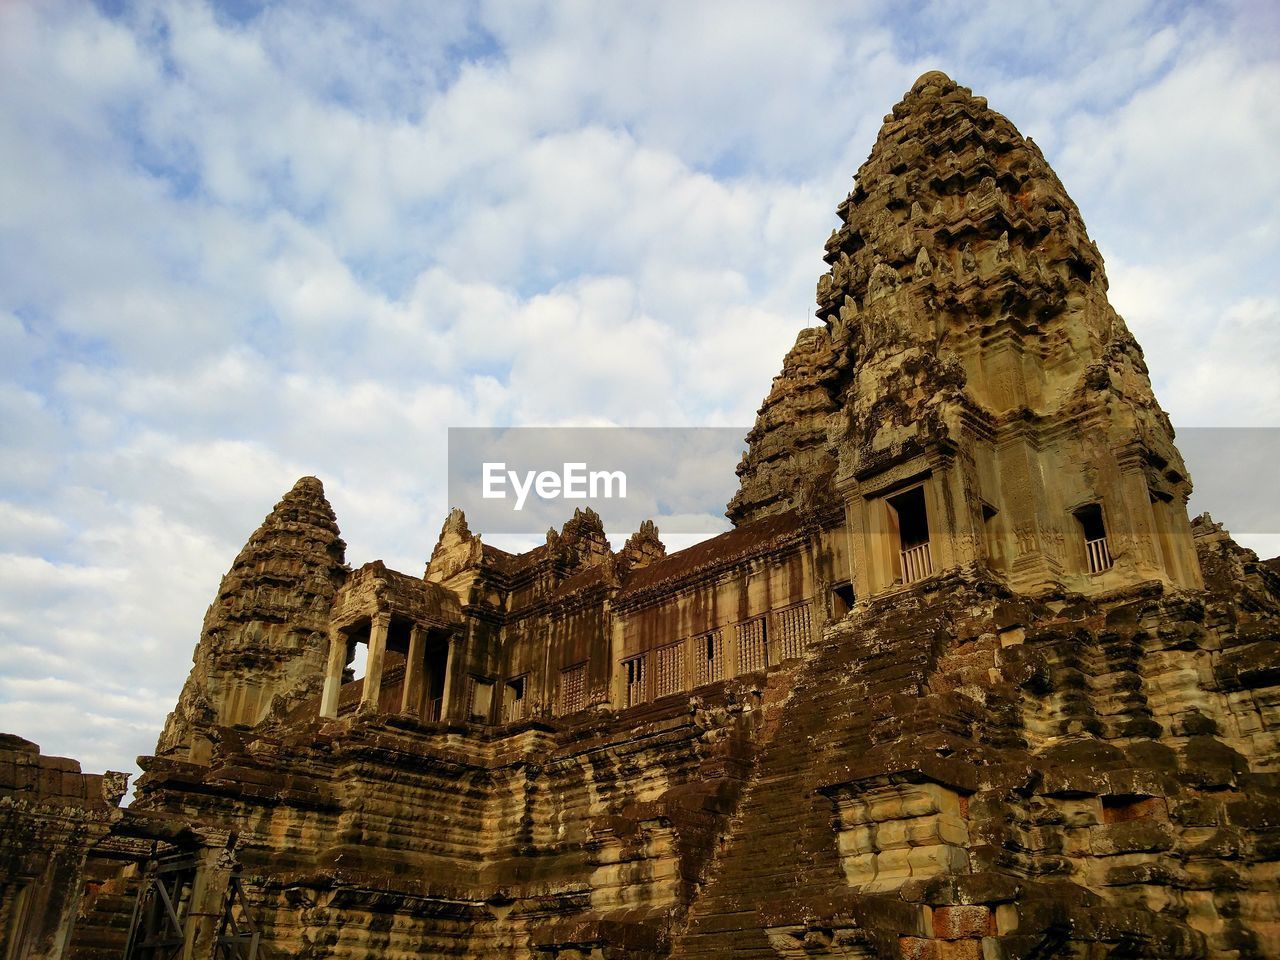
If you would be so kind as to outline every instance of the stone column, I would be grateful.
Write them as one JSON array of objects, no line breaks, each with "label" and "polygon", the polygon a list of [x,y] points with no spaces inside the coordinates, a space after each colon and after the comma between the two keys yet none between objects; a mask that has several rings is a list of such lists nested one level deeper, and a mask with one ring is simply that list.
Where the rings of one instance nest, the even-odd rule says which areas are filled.
[{"label": "stone column", "polygon": [[391,614],[379,613],[372,618],[366,669],[360,706],[362,710],[367,708],[377,711],[382,679],[383,665]]},{"label": "stone column", "polygon": [[[610,601],[606,601],[607,633],[610,639],[609,648],[610,679],[609,686],[610,705],[615,709],[621,709],[625,704],[625,692],[621,684],[622,668],[621,670],[622,655],[624,648],[624,621],[622,616],[613,611]],[[693,689],[690,685],[687,689]]]},{"label": "stone column", "polygon": [[739,652],[738,633],[736,624],[732,622],[727,622],[720,625],[723,653],[723,675],[726,680],[738,676],[739,672]]},{"label": "stone column", "polygon": [[342,682],[342,674],[347,662],[348,641],[345,635],[336,630],[329,633],[329,649],[321,701],[320,717],[336,719],[338,715],[339,699]]},{"label": "stone column", "polygon": [[869,528],[869,519],[865,501],[854,487],[846,485],[838,490],[844,500],[846,523],[846,543],[851,583],[856,597],[867,598],[877,591],[878,580],[874,578],[876,559],[873,533]]},{"label": "stone column", "polygon": [[934,464],[931,477],[924,483],[933,569],[935,573],[971,564],[978,560],[981,553],[979,546],[982,531],[978,491],[979,487],[974,478],[966,476],[966,461],[959,458]]},{"label": "stone column", "polygon": [[411,627],[408,651],[406,661],[401,712],[421,717],[422,693],[425,665],[424,640],[425,630],[420,624],[414,623]]},{"label": "stone column", "polygon": [[1162,535],[1165,555],[1176,569],[1175,581],[1181,586],[1192,589],[1203,589],[1204,583],[1184,501],[1174,501],[1152,506]]},{"label": "stone column", "polygon": [[858,563],[860,596],[872,596],[892,589],[901,583],[900,537],[897,528],[896,515],[883,495],[870,498],[860,497],[854,504],[862,534],[861,539],[863,548],[857,558]]},{"label": "stone column", "polygon": [[1051,549],[1055,527],[1050,521],[1048,510],[1049,497],[1044,482],[1045,465],[1043,454],[1028,437],[1018,436],[1001,444],[997,451],[1001,500],[998,506],[1005,518],[1006,527],[1013,534],[1009,581],[1016,589],[1029,590],[1043,589],[1061,583],[1062,562]]},{"label": "stone column", "polygon": [[192,888],[186,922],[185,941],[181,957],[185,960],[206,960],[213,957],[218,927],[223,915],[234,859],[229,848],[206,848],[197,857],[197,869]]},{"label": "stone column", "polygon": [[[31,883],[27,890],[25,918],[19,917],[11,932],[17,944],[6,956],[29,958],[33,960],[55,960],[64,956],[71,939],[80,903],[77,885],[64,882],[62,877],[79,876],[83,873],[87,850],[86,843],[95,842],[106,830],[97,831],[90,827],[84,839],[75,839],[73,828],[57,827],[58,839],[43,875]],[[86,825],[77,823],[82,830]]]},{"label": "stone column", "polygon": [[463,666],[462,662],[465,649],[465,637],[459,634],[453,634],[449,639],[440,715],[441,720],[452,719],[451,712],[456,698],[454,689]]},{"label": "stone column", "polygon": [[[691,691],[695,688],[697,681],[697,657],[705,657],[705,634],[697,634],[683,641],[682,652],[682,690]],[[616,675],[618,668],[615,661],[614,670]],[[611,694],[614,689],[611,684]],[[614,703],[618,702],[615,698]]]},{"label": "stone column", "polygon": [[[1165,579],[1167,575],[1160,562],[1156,541],[1155,518],[1146,477],[1135,457],[1128,457],[1121,461],[1119,509],[1105,517],[1108,539],[1113,543],[1130,546],[1129,557],[1124,556],[1126,550],[1113,548],[1113,556],[1118,554],[1122,561],[1126,560],[1134,574],[1145,579]],[[1104,502],[1104,510],[1116,502]]]},{"label": "stone column", "polygon": [[802,571],[804,596],[808,598],[809,622],[809,630],[805,640],[805,650],[812,650],[820,638],[822,625],[828,620],[830,589],[830,580],[819,568],[818,558],[821,547],[821,533],[814,531],[806,540],[802,548]]}]

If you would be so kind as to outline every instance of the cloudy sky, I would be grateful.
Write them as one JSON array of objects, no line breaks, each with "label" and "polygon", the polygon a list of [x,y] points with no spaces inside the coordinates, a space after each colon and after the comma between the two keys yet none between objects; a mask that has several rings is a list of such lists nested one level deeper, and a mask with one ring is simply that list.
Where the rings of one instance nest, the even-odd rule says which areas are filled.
[{"label": "cloudy sky", "polygon": [[730,2],[395,3],[0,0],[0,727],[82,760],[87,769],[132,769],[132,757],[148,751],[187,671],[203,612],[240,545],[298,475],[322,477],[356,565],[376,557],[419,572],[446,514],[444,449],[448,425],[747,425],[812,305],[823,241],[885,114],[921,72],[938,67],[981,94],[1039,143],[1079,205],[1107,261],[1114,302],[1146,348],[1160,398],[1178,426],[1280,426],[1280,62],[1280,24],[1274,3]]}]

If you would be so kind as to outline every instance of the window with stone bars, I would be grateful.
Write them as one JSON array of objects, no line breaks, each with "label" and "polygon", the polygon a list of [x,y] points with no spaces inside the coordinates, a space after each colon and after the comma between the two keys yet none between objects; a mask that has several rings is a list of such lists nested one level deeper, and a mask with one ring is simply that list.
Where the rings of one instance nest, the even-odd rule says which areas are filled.
[{"label": "window with stone bars", "polygon": [[581,710],[586,706],[586,685],[587,663],[584,662],[562,670],[560,688],[561,714],[569,714]]},{"label": "window with stone bars", "polygon": [[508,680],[504,693],[503,712],[504,722],[512,722],[523,720],[525,715],[527,684],[527,674]]},{"label": "window with stone bars", "polygon": [[481,720],[487,722],[492,702],[493,682],[487,679],[468,675],[467,679],[466,692],[466,709],[465,718],[472,721]]},{"label": "window with stone bars", "polygon": [[764,670],[768,664],[765,617],[759,617],[754,619],[737,624],[735,628],[738,644],[738,674],[747,673]]},{"label": "window with stone bars", "polygon": [[655,651],[655,684],[654,697],[658,698],[680,692],[684,690],[685,650],[684,641],[662,647]]},{"label": "window with stone bars", "polygon": [[779,651],[782,660],[802,657],[805,653],[810,635],[810,604],[806,602],[789,607],[775,613],[775,628]]},{"label": "window with stone bars", "polygon": [[695,676],[695,685],[700,686],[720,681],[724,678],[723,638],[720,630],[715,630],[694,639],[694,654],[696,659]]},{"label": "window with stone bars", "polygon": [[646,674],[645,656],[641,655],[622,662],[625,685],[625,702],[628,707],[636,705],[647,699],[645,686]]}]

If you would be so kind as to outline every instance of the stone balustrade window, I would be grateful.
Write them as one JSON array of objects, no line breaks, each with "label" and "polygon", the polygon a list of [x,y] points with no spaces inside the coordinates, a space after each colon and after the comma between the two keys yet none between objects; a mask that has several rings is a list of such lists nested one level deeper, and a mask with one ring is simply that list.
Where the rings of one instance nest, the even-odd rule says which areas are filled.
[{"label": "stone balustrade window", "polygon": [[810,604],[806,602],[789,607],[779,611],[775,615],[776,635],[780,657],[784,660],[803,657],[807,649],[810,633]]},{"label": "stone balustrade window", "polygon": [[560,696],[561,714],[569,714],[584,709],[586,705],[586,685],[587,663],[585,662],[561,670]]},{"label": "stone balustrade window", "polygon": [[694,641],[696,661],[695,674],[695,684],[699,686],[724,680],[724,650],[721,630],[716,630],[699,637]]},{"label": "stone balustrade window", "polygon": [[1098,574],[1110,569],[1113,563],[1101,506],[1095,503],[1078,508],[1073,513],[1081,531],[1084,542],[1086,568],[1090,574]]},{"label": "stone balustrade window", "polygon": [[623,662],[622,666],[625,683],[625,702],[628,707],[644,702],[647,698],[646,679],[646,658],[643,654]]},{"label": "stone balustrade window", "polygon": [[527,674],[508,680],[505,686],[503,705],[503,721],[509,723],[524,720],[526,713]]},{"label": "stone balustrade window", "polygon": [[737,624],[735,628],[738,645],[738,675],[763,670],[768,666],[766,623],[764,616]]},{"label": "stone balustrade window", "polygon": [[903,585],[914,583],[931,575],[933,568],[924,485],[918,485],[886,499],[893,528],[897,531],[898,543],[898,579]]},{"label": "stone balustrade window", "polygon": [[654,697],[659,698],[684,691],[685,657],[685,643],[680,641],[655,650],[655,684]]},{"label": "stone balustrade window", "polygon": [[493,681],[473,676],[468,676],[467,680],[466,719],[476,721],[487,721],[490,715],[490,708],[492,700]]}]

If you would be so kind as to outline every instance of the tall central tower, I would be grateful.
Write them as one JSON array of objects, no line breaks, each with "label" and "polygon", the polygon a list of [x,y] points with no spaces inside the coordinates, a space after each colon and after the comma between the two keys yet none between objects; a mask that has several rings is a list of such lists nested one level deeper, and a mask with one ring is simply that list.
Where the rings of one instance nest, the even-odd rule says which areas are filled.
[{"label": "tall central tower", "polygon": [[[825,497],[844,502],[857,596],[875,596],[957,567],[985,566],[1023,592],[1062,588],[1097,594],[1147,580],[1182,588],[1202,585],[1185,507],[1191,488],[1168,418],[1155,400],[1140,347],[1107,300],[1104,266],[1075,206],[1042,155],[1008,120],[938,71],[923,75],[888,117],[839,214],[841,222],[825,246],[830,269],[818,284],[818,316],[825,321],[826,343],[805,343],[806,368],[791,360],[774,390],[807,399],[790,458],[778,458],[767,402],[743,468],[744,484],[730,511],[737,522],[774,509],[758,490],[793,487],[801,473],[811,480],[826,464]],[[813,436],[819,417],[826,430],[825,461],[814,452]],[[813,401],[816,381],[825,389],[821,404]]]}]

